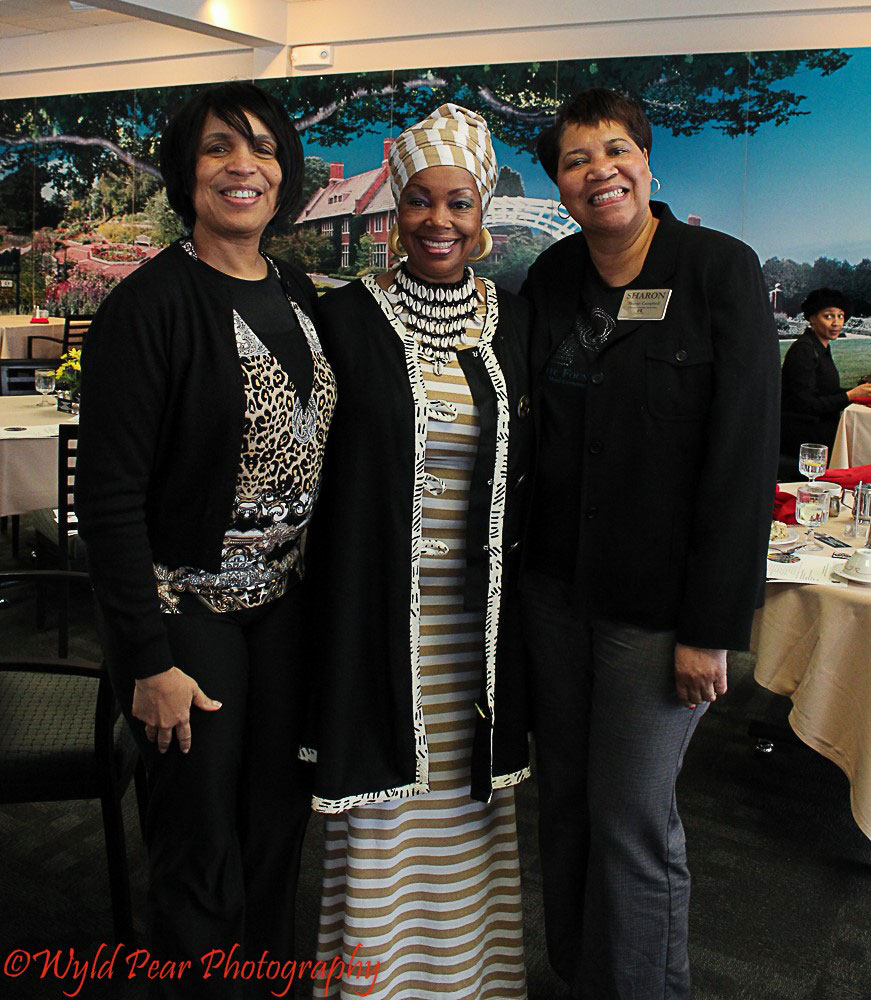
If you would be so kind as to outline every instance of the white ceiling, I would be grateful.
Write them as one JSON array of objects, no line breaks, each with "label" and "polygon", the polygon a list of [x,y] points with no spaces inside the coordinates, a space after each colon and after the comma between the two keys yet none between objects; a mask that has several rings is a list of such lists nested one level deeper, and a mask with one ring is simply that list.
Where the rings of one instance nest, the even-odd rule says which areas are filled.
[{"label": "white ceiling", "polygon": [[127,15],[98,9],[74,11],[66,0],[0,0],[0,38],[13,38],[19,36],[43,34],[49,32],[125,22],[132,19]]}]

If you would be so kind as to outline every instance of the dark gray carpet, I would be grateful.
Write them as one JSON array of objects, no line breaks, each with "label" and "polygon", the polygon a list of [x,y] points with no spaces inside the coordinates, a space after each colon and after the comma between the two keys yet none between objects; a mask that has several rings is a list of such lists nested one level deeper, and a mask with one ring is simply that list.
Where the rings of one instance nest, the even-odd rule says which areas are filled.
[{"label": "dark gray carpet", "polygon": [[[691,955],[695,1000],[871,1000],[871,844],[851,819],[848,782],[835,766],[802,745],[786,743],[767,758],[756,757],[746,733],[747,719],[764,715],[770,697],[753,683],[751,658],[742,655],[732,662],[730,694],[707,713],[689,750],[679,789],[679,803],[686,828],[694,885],[691,912]],[[21,978],[10,978],[1,967],[13,950],[74,949],[79,957],[90,957],[112,933],[99,803],[74,804],[23,805],[0,807],[0,998],[59,1000],[76,986],[70,982],[40,980],[33,966]],[[535,784],[531,781],[518,791],[518,823],[522,850],[529,1000],[564,1000],[568,995],[548,968],[542,933],[540,878],[536,858]],[[308,832],[300,897],[299,959],[313,957],[319,890],[320,819],[315,816]],[[25,593],[0,610],[0,656],[13,648],[51,650],[52,632],[33,639],[33,598]],[[146,870],[132,788],[124,799],[137,925],[140,935]],[[111,983],[87,982],[79,994],[82,1000],[99,997],[145,998],[140,982],[125,982],[116,975]],[[87,600],[77,604],[71,655],[96,654]],[[0,568],[12,565],[7,536],[0,536]]]}]

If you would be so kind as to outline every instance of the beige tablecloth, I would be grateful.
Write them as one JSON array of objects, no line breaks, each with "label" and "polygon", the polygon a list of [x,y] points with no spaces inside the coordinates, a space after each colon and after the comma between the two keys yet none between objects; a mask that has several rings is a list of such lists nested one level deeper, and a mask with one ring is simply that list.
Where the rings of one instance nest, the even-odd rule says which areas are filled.
[{"label": "beige tablecloth", "polygon": [[871,464],[871,406],[853,403],[842,412],[829,462],[829,467],[839,469]]},{"label": "beige tablecloth", "polygon": [[[755,616],[751,646],[757,657],[755,676],[758,683],[777,694],[788,696],[794,704],[788,720],[795,733],[808,745],[837,764],[850,779],[852,813],[865,835],[871,838],[871,584],[849,583],[842,587],[807,584],[769,583],[766,589],[766,604]],[[830,521],[823,531],[842,538],[850,515],[844,511],[838,521]]]},{"label": "beige tablecloth", "polygon": [[[0,397],[0,516],[24,513],[29,511],[57,506],[57,440],[56,431],[59,421],[68,422],[71,418],[51,407],[38,405],[43,397],[32,395]],[[24,431],[11,431],[11,427],[25,427]],[[54,431],[54,437],[43,436]]]},{"label": "beige tablecloth", "polygon": [[[50,317],[47,323],[38,323],[30,324],[30,315],[0,314],[0,358],[27,358],[27,337],[32,336],[47,336],[62,339],[64,320],[58,317]],[[61,356],[61,345],[48,341],[34,341],[32,354],[34,358],[56,358]]]}]

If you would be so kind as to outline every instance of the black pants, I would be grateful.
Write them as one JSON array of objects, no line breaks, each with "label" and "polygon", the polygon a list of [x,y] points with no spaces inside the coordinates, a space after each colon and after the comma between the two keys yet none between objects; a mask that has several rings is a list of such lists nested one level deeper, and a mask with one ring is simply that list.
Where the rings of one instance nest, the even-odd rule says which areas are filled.
[{"label": "black pants", "polygon": [[215,713],[191,709],[192,749],[182,755],[175,739],[166,755],[145,739],[143,723],[129,716],[134,687],[115,676],[109,654],[109,665],[121,701],[147,762],[150,791],[146,835],[150,866],[148,900],[149,950],[160,960],[192,961],[192,967],[178,979],[155,985],[155,997],[210,997],[269,996],[270,983],[264,979],[244,982],[234,966],[213,965],[208,980],[203,977],[202,955],[218,950],[257,962],[265,951],[282,962],[294,957],[294,906],[302,845],[310,811],[307,766],[296,759],[307,702],[306,665],[299,656],[301,619],[298,589],[258,609],[216,614],[188,595],[183,595],[182,613],[165,617],[175,665],[195,679],[206,695],[223,703]]}]

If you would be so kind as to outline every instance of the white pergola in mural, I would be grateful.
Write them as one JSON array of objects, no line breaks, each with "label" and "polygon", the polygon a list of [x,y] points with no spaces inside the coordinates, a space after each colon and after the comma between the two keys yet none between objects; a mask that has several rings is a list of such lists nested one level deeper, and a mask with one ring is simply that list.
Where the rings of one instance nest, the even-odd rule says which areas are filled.
[{"label": "white pergola in mural", "polygon": [[540,230],[553,236],[556,240],[580,231],[578,224],[572,218],[564,219],[557,212],[558,204],[551,199],[500,196],[492,199],[487,215],[486,222],[493,225],[521,225]]}]

